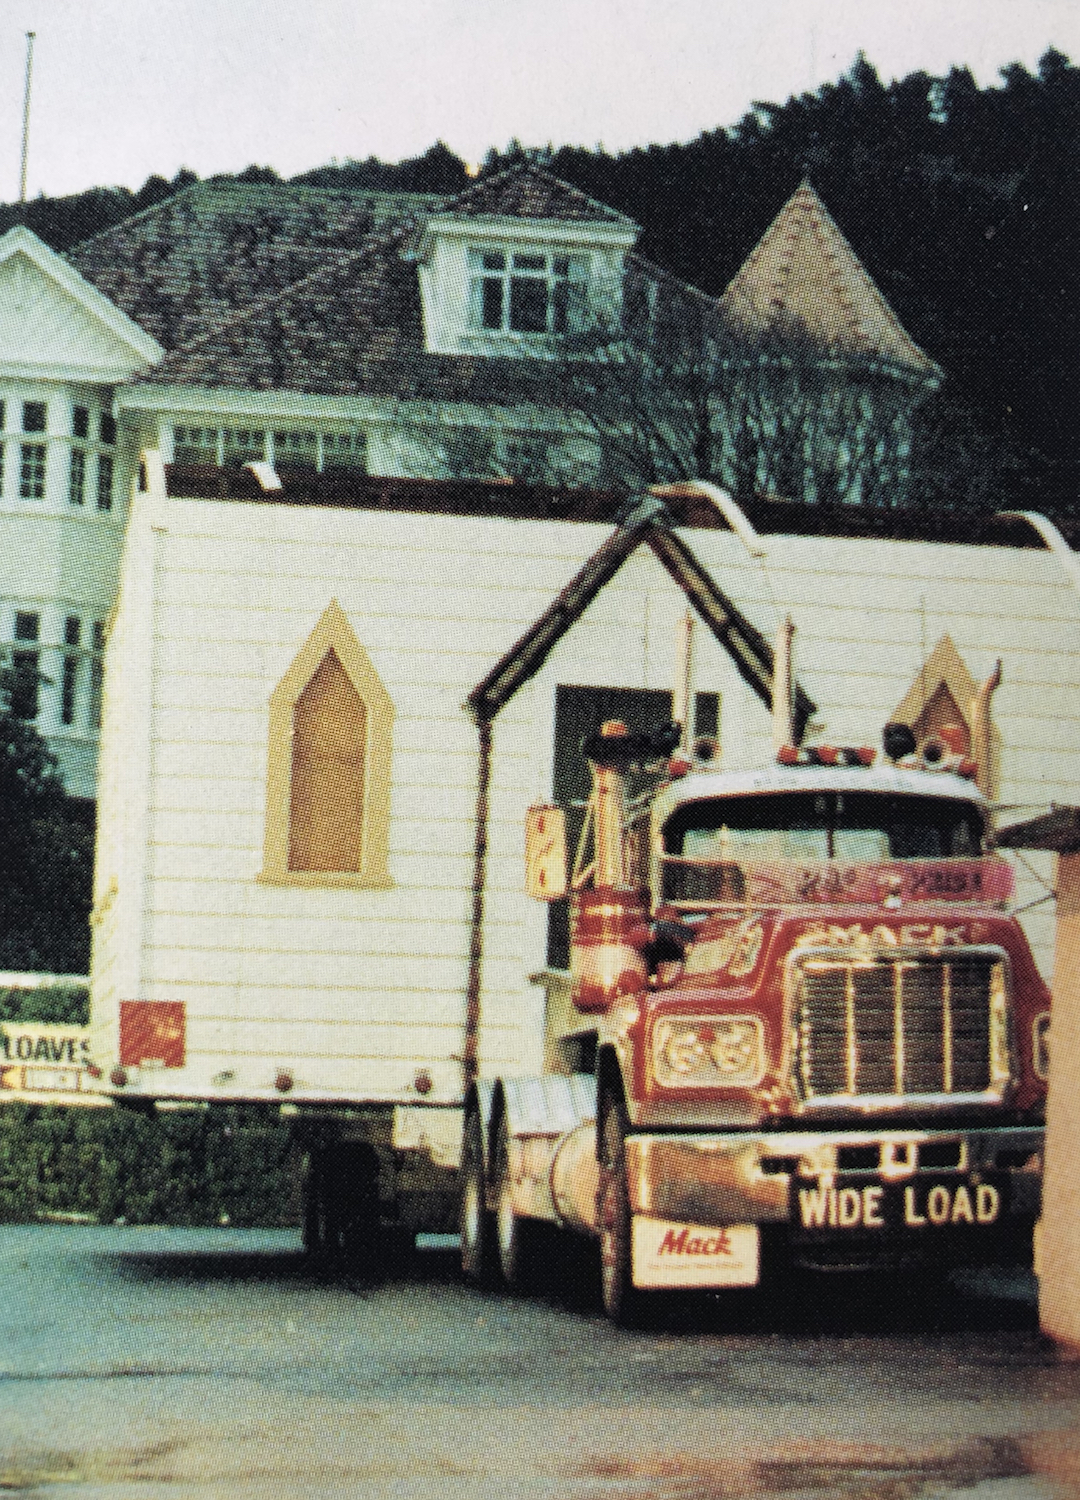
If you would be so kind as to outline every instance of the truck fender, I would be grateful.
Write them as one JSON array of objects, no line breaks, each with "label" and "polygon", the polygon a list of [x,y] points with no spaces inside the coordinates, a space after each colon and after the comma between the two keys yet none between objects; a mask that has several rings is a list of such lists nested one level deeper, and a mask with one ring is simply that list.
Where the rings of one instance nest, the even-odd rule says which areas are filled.
[{"label": "truck fender", "polygon": [[500,1081],[501,1107],[505,1111],[510,1137],[537,1136],[558,1137],[569,1134],[581,1124],[595,1122],[596,1100],[596,1078],[590,1074],[546,1075],[538,1077],[519,1077]]},{"label": "truck fender", "polygon": [[[569,1141],[585,1137],[590,1153],[595,1157],[595,1077],[582,1074],[501,1079],[494,1110],[491,1147],[494,1159],[503,1122],[508,1135],[510,1188],[515,1217],[561,1223],[577,1223],[580,1216],[556,1205],[553,1188],[553,1167]],[[493,1170],[497,1176],[501,1170],[496,1162]],[[500,1192],[499,1182],[492,1184],[495,1192]],[[575,1184],[581,1174],[570,1174]]]}]

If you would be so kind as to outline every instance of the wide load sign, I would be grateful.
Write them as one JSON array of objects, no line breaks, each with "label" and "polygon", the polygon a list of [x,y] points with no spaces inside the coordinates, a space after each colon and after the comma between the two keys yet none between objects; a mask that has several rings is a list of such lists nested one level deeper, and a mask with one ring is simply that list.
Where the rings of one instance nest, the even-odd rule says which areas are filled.
[{"label": "wide load sign", "polygon": [[28,1103],[102,1105],[110,1103],[106,1096],[94,1092],[101,1071],[94,1066],[90,1049],[89,1028],[83,1026],[10,1021],[0,1023],[0,1103],[19,1101]]}]

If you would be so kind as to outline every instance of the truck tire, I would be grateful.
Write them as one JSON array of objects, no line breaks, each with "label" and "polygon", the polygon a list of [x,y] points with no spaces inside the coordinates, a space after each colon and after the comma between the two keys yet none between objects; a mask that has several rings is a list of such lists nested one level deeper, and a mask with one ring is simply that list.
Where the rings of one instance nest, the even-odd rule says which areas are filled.
[{"label": "truck tire", "polygon": [[467,1279],[479,1286],[491,1286],[497,1281],[498,1259],[495,1240],[494,1217],[487,1207],[483,1144],[483,1125],[479,1112],[471,1108],[465,1123],[463,1138],[459,1209],[460,1248],[462,1272]]},{"label": "truck tire", "polygon": [[618,1096],[605,1092],[599,1101],[598,1118],[599,1177],[597,1211],[600,1242],[600,1269],[601,1297],[605,1313],[616,1324],[623,1327],[638,1327],[643,1320],[644,1298],[632,1281],[632,1218],[625,1169],[625,1140],[627,1125],[624,1105]]},{"label": "truck tire", "polygon": [[496,1148],[495,1187],[496,1204],[494,1217],[499,1266],[507,1286],[521,1293],[532,1289],[536,1281],[538,1242],[541,1226],[537,1221],[518,1215],[513,1206],[509,1145],[510,1138],[507,1118],[505,1112],[500,1117]]}]

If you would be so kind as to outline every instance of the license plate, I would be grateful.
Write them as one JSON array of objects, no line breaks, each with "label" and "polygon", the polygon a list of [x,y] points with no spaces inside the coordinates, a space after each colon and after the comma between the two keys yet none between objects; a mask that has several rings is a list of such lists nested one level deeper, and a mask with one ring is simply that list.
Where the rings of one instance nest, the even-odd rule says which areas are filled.
[{"label": "license plate", "polygon": [[945,1228],[990,1227],[1002,1221],[1008,1208],[1008,1179],[998,1175],[991,1179],[920,1179],[884,1183],[876,1179],[847,1179],[830,1185],[794,1183],[792,1190],[792,1215],[795,1226],[806,1231],[903,1231],[929,1233]]},{"label": "license plate", "polygon": [[641,1288],[755,1286],[759,1279],[759,1231],[756,1225],[708,1227],[654,1219],[635,1214],[633,1221],[632,1257],[634,1285]]},{"label": "license plate", "polygon": [[80,1072],[76,1069],[43,1068],[28,1066],[24,1070],[24,1087],[29,1090],[74,1092],[80,1088]]}]

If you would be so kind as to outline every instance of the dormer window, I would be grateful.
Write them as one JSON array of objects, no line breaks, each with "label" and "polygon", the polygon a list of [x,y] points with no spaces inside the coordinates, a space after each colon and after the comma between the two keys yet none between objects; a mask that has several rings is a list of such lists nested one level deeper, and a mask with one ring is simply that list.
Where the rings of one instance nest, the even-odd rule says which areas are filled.
[{"label": "dormer window", "polygon": [[583,305],[588,276],[588,257],[550,252],[525,252],[470,248],[468,252],[469,278],[469,326],[471,330],[523,334],[563,334],[573,327]]},{"label": "dormer window", "polygon": [[511,214],[455,217],[433,214],[418,239],[402,252],[416,262],[421,294],[426,352],[436,354],[550,359],[555,340],[586,327],[601,296],[621,295],[625,256],[633,244],[637,230],[627,219],[602,217],[596,219],[519,217]]}]

